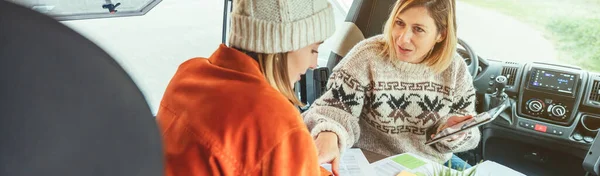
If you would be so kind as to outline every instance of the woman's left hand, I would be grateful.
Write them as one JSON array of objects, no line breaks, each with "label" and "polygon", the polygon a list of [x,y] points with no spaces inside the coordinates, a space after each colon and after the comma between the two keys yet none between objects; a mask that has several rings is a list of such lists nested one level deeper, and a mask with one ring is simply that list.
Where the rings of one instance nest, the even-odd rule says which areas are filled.
[{"label": "woman's left hand", "polygon": [[[449,118],[445,124],[439,126],[437,131],[436,134],[443,130],[446,128],[470,119],[474,117],[470,115],[465,115],[467,116],[453,116]],[[464,132],[452,136],[447,140],[450,141],[451,141],[464,137],[466,133]],[[436,135],[432,133],[431,137],[433,138]]]}]

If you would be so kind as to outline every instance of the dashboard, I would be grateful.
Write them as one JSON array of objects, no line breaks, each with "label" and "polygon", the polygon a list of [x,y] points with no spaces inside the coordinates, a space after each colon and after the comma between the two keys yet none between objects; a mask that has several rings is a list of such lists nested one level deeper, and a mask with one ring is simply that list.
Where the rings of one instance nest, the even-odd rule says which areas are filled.
[{"label": "dashboard", "polygon": [[519,100],[518,114],[527,118],[558,125],[569,125],[575,118],[585,86],[581,86],[587,82],[587,72],[575,69],[568,68],[549,65],[536,64],[528,65],[522,77],[522,80],[519,91],[518,102]]},{"label": "dashboard", "polygon": [[[600,127],[600,73],[589,72],[577,67],[544,63],[521,63],[490,60],[479,63],[480,72],[474,79],[474,85],[477,89],[478,99],[478,111],[484,111],[488,109],[489,96],[494,92],[494,80],[499,74],[508,77],[506,91],[513,106],[502,114],[503,118],[497,118],[491,125],[502,128],[522,137],[520,140],[525,142],[542,139],[546,141],[552,141],[571,148],[575,148],[587,151]],[[584,156],[580,151],[577,155]]]}]

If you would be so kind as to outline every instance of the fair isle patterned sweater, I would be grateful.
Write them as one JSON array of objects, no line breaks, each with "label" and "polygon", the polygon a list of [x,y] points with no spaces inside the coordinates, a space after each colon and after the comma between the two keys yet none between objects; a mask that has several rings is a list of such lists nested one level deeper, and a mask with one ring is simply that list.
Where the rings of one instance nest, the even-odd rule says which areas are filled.
[{"label": "fair isle patterned sweater", "polygon": [[457,54],[453,59],[451,65],[440,74],[436,74],[424,64],[413,64],[396,60],[385,59],[380,54],[384,46],[383,36],[379,35],[362,41],[354,47],[342,61],[334,68],[327,85],[328,91],[321,96],[303,116],[306,123],[314,138],[322,131],[330,131],[337,134],[341,152],[348,148],[357,147],[389,156],[407,152],[414,153],[442,164],[451,158],[453,152],[460,152],[472,149],[478,145],[480,138],[480,132],[476,127],[461,138],[451,141],[442,141],[429,146],[424,145],[440,124],[444,124],[449,117],[460,114],[475,114],[475,92],[470,74],[464,61]]}]

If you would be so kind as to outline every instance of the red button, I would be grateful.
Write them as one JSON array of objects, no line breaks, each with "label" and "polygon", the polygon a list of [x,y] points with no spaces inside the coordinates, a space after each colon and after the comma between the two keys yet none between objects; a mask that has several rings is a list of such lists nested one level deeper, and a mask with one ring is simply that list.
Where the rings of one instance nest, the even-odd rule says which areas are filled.
[{"label": "red button", "polygon": [[536,124],[535,123],[535,128],[533,128],[537,131],[544,132],[546,132],[547,128],[547,126]]}]

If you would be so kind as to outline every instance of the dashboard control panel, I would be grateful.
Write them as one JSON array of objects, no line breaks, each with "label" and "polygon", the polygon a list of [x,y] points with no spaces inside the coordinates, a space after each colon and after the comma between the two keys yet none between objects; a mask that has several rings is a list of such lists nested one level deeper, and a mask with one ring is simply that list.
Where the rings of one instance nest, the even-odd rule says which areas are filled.
[{"label": "dashboard control panel", "polygon": [[555,128],[551,126],[548,126],[541,124],[534,123],[530,122],[523,121],[519,122],[519,126],[520,126],[526,129],[534,130],[539,132],[551,134],[559,136],[561,136],[566,133],[563,128]]},{"label": "dashboard control panel", "polygon": [[532,65],[524,74],[522,88],[520,96],[519,109],[520,114],[528,118],[542,121],[559,125],[568,125],[574,118],[580,96],[582,79],[585,76],[577,70],[562,68],[557,68],[540,65]]},{"label": "dashboard control panel", "polygon": [[559,120],[565,120],[566,116],[570,111],[569,107],[560,102],[554,102],[554,104],[552,99],[547,99],[544,101],[537,98],[532,98],[527,101],[525,105],[526,113],[531,115],[538,116],[543,116]]}]

